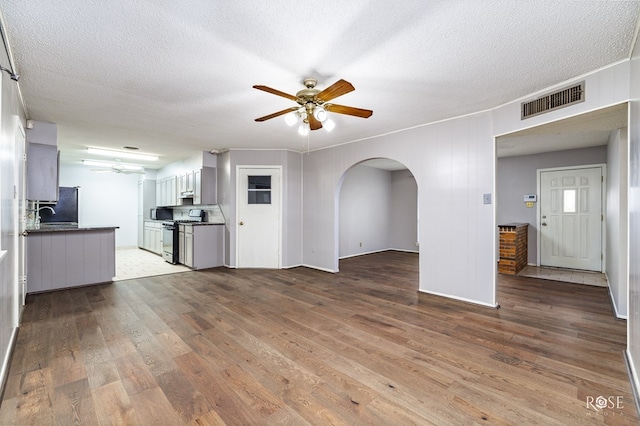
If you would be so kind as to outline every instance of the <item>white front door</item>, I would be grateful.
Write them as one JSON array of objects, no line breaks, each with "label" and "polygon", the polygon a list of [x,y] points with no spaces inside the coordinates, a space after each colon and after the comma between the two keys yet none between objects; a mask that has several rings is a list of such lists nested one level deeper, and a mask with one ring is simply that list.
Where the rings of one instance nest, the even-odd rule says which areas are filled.
[{"label": "white front door", "polygon": [[602,203],[603,167],[591,167],[548,171],[540,171],[540,265],[595,271],[602,271],[602,228],[603,224]]},{"label": "white front door", "polygon": [[281,167],[248,167],[238,166],[237,171],[237,264],[238,268],[272,268],[276,269],[280,267],[281,213]]}]

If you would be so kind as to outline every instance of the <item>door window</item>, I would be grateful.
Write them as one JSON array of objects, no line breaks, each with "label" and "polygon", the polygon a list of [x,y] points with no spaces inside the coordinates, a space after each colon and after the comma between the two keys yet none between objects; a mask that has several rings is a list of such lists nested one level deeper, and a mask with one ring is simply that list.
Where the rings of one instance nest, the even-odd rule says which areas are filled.
[{"label": "door window", "polygon": [[265,176],[248,176],[248,195],[247,199],[249,204],[271,204],[271,175]]}]

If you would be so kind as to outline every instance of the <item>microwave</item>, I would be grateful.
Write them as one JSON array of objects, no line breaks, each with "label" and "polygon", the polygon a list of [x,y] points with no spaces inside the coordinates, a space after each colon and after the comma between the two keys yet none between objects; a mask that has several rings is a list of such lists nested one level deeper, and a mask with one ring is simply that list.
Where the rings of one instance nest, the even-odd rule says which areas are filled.
[{"label": "microwave", "polygon": [[150,212],[150,218],[153,220],[169,220],[173,219],[173,212],[171,209],[167,208],[152,208]]}]

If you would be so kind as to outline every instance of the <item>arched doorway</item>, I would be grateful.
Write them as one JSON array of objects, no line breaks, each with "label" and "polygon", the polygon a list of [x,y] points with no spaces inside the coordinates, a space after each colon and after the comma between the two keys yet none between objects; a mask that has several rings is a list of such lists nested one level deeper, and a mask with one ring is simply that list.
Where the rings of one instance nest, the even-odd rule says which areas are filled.
[{"label": "arched doorway", "polygon": [[[343,174],[337,191],[336,236],[339,270],[347,260],[363,256],[357,261],[366,268],[368,259],[380,266],[379,262],[388,262],[404,270],[398,272],[414,283],[416,290],[419,286],[418,259],[419,255],[418,192],[417,182],[410,170],[403,163],[387,158],[373,158],[353,165]],[[348,261],[353,264],[353,260]]]}]

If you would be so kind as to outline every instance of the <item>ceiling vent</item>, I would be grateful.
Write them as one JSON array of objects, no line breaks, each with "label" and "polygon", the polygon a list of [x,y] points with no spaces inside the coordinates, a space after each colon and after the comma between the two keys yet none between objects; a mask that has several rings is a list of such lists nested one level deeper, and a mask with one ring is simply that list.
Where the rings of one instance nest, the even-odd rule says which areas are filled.
[{"label": "ceiling vent", "polygon": [[585,82],[583,81],[575,85],[563,89],[557,92],[545,95],[535,100],[527,102],[523,102],[521,105],[521,120],[558,109],[585,101]]}]

